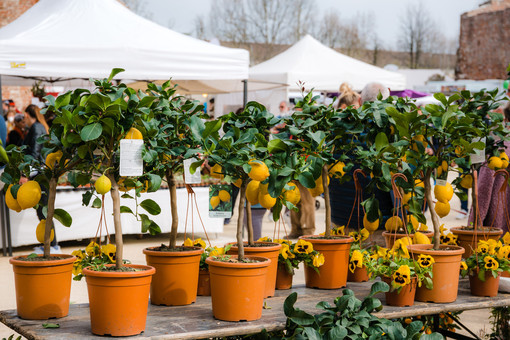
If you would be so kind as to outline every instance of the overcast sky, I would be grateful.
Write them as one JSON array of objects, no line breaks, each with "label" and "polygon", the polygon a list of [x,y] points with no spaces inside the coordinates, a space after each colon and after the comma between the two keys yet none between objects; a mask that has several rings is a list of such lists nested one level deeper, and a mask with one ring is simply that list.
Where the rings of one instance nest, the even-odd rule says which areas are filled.
[{"label": "overcast sky", "polygon": [[[399,29],[399,18],[405,13],[405,9],[408,3],[421,1],[419,0],[316,0],[318,15],[322,16],[323,12],[333,8],[337,10],[342,18],[354,18],[358,13],[372,11],[376,20],[374,24],[379,37],[384,39],[385,48],[394,48],[398,37]],[[146,10],[152,13],[154,21],[164,26],[171,25],[173,30],[183,33],[192,33],[194,26],[194,20],[197,15],[202,15],[207,18],[212,0],[145,0]],[[437,22],[439,28],[449,38],[458,37],[459,31],[461,14],[476,8],[483,0],[421,0],[423,5]]]}]

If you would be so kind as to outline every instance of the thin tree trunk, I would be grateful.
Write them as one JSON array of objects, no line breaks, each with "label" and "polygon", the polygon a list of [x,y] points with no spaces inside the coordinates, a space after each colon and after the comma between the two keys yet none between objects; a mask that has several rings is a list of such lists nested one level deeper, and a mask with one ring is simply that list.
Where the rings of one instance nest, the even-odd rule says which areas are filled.
[{"label": "thin tree trunk", "polygon": [[246,201],[246,218],[247,222],[248,238],[248,243],[249,245],[253,245],[254,244],[253,231],[253,223],[251,209],[251,205],[249,201],[247,199]]},{"label": "thin tree trunk", "polygon": [[176,186],[175,179],[171,170],[166,170],[166,177],[167,183],[169,187],[170,200],[172,220],[171,223],[171,229],[169,243],[169,247],[172,249],[176,247],[176,243],[178,228],[178,220],[177,203]]},{"label": "thin tree trunk", "polygon": [[322,183],[324,191],[325,209],[325,224],[326,222],[325,231],[325,236],[328,237],[331,235],[331,208],[329,196],[328,176],[329,176],[328,166],[327,164],[323,166],[322,171]]},{"label": "thin tree trunk", "polygon": [[44,258],[50,258],[51,242],[51,233],[53,225],[53,220],[55,207],[56,191],[57,186],[58,178],[52,177],[50,180],[49,185],[48,198],[47,213],[45,225],[44,240]]},{"label": "thin tree trunk", "polygon": [[471,203],[473,213],[474,221],[473,228],[477,228],[482,227],[479,223],[482,224],[482,222],[479,218],[478,214],[477,203],[478,199],[477,198],[478,185],[477,180],[478,182],[478,176],[474,176],[474,172],[476,171],[475,167],[472,165],[471,169],[473,181],[472,190],[472,205]]},{"label": "thin tree trunk", "polygon": [[115,233],[116,255],[116,268],[118,269],[122,268],[123,262],[123,236],[121,223],[120,212],[120,196],[117,182],[115,180],[113,174],[109,174],[108,177],[110,180],[112,185],[110,193],[113,203],[113,212]]},{"label": "thin tree trunk", "polygon": [[240,195],[238,211],[237,232],[238,257],[239,261],[244,261],[244,249],[242,233],[243,228],[245,203],[246,201],[246,188],[247,184],[244,180],[240,189]]},{"label": "thin tree trunk", "polygon": [[434,248],[435,250],[439,249],[440,241],[439,219],[434,207],[432,199],[432,192],[430,182],[431,177],[432,169],[428,169],[424,178],[425,196],[428,204],[433,225],[434,231]]}]

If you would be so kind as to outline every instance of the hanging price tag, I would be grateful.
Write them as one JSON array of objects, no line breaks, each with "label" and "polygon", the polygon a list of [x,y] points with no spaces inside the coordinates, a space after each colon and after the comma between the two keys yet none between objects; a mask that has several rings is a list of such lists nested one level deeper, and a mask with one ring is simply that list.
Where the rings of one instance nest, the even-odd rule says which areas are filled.
[{"label": "hanging price tag", "polygon": [[120,168],[119,172],[120,176],[139,176],[143,175],[143,161],[142,156],[143,144],[143,140],[133,139],[121,139],[120,144]]},{"label": "hanging price tag", "polygon": [[447,180],[441,179],[436,179],[436,185],[439,186],[446,186],[447,184]]},{"label": "hanging price tag", "polygon": [[[471,164],[475,164],[484,163],[485,161],[485,148],[481,150],[476,149],[476,152],[470,155],[470,158]],[[479,141],[484,143],[485,145],[486,139],[485,137],[481,138],[478,138],[478,140],[474,139],[473,142],[477,142]]]},{"label": "hanging price tag", "polygon": [[193,158],[188,158],[190,159],[185,159],[183,162],[185,183],[188,184],[197,184],[201,183],[201,174],[200,167],[197,167],[194,174],[191,174],[190,170],[191,164],[198,161],[197,159]]},{"label": "hanging price tag", "polygon": [[231,185],[211,185],[209,188],[209,217],[214,218],[230,218],[232,215],[232,200],[231,196],[232,194],[232,190]]}]

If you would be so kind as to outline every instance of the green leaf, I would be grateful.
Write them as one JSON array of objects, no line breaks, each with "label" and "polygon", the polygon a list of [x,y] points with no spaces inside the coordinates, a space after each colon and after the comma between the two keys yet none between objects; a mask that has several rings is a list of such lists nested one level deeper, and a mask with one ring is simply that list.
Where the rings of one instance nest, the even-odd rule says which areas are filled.
[{"label": "green leaf", "polygon": [[161,213],[161,209],[160,207],[154,200],[150,199],[146,199],[140,203],[140,206],[148,212],[149,214],[153,215],[157,215]]},{"label": "green leaf", "polygon": [[72,218],[68,212],[62,209],[58,208],[54,210],[54,218],[60,222],[60,223],[66,227],[70,227],[72,223]]},{"label": "green leaf", "polygon": [[81,145],[77,150],[78,156],[82,159],[86,157],[89,152],[89,146],[87,145]]},{"label": "green leaf", "polygon": [[322,340],[322,337],[318,331],[313,328],[309,327],[305,327],[307,328],[304,328],[304,333],[305,333],[308,340]]},{"label": "green leaf", "polygon": [[433,95],[435,99],[439,100],[442,104],[446,106],[448,103],[448,102],[444,94],[440,92],[438,92]]},{"label": "green leaf", "polygon": [[149,174],[148,176],[149,178],[150,186],[147,191],[150,192],[154,192],[158,190],[161,186],[162,179],[159,175],[153,174]]},{"label": "green leaf", "polygon": [[85,141],[91,141],[97,139],[100,135],[101,137],[102,129],[103,131],[102,126],[100,123],[97,122],[86,126],[81,130],[80,135],[82,140]]},{"label": "green leaf", "polygon": [[380,281],[376,282],[371,286],[370,294],[367,296],[371,297],[378,293],[387,292],[389,291],[389,286],[387,283]]},{"label": "green leaf", "polygon": [[108,82],[112,82],[110,81],[118,74],[125,71],[125,69],[119,68],[113,68],[107,80]]},{"label": "green leaf", "polygon": [[329,339],[343,339],[347,336],[348,332],[346,328],[338,324],[331,328],[330,330],[327,334],[329,337]]},{"label": "green leaf", "polygon": [[389,144],[388,139],[385,133],[383,132],[379,132],[377,135],[375,140],[376,150],[379,152],[383,149]]},{"label": "green leaf", "polygon": [[51,323],[44,323],[42,324],[43,328],[47,329],[52,328],[60,328],[60,325],[59,324]]},{"label": "green leaf", "polygon": [[133,211],[130,208],[126,206],[120,206],[120,213],[130,213],[134,215]]},{"label": "green leaf", "polygon": [[156,235],[161,233],[161,230],[158,224],[157,224],[153,221],[151,221],[151,224],[149,226],[149,231],[150,235]]},{"label": "green leaf", "polygon": [[298,180],[304,187],[309,188],[314,188],[315,186],[315,181],[311,172],[303,172],[298,176]]},{"label": "green leaf", "polygon": [[92,205],[93,208],[101,208],[102,204],[101,199],[100,199],[96,197],[93,202]]},{"label": "green leaf", "polygon": [[418,339],[423,340],[443,340],[444,338],[440,333],[434,332],[435,333],[427,334],[422,334],[420,338]]},{"label": "green leaf", "polygon": [[287,317],[289,317],[294,311],[294,304],[296,303],[298,294],[295,292],[293,292],[285,299],[284,304],[284,312]]},{"label": "green leaf", "polygon": [[274,139],[269,141],[267,146],[269,154],[270,153],[288,152],[288,146],[280,139]]}]

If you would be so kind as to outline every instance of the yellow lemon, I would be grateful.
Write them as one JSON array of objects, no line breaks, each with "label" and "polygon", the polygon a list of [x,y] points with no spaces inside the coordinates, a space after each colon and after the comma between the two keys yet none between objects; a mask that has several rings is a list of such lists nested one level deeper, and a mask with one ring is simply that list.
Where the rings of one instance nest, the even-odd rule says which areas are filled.
[{"label": "yellow lemon", "polygon": [[229,201],[231,196],[230,195],[228,191],[224,190],[220,190],[218,194],[219,199],[224,202]]},{"label": "yellow lemon", "polygon": [[457,156],[461,156],[462,155],[464,151],[462,146],[459,145],[455,147],[455,153]]},{"label": "yellow lemon", "polygon": [[434,194],[436,199],[441,202],[445,203],[450,201],[453,196],[454,190],[453,192],[453,188],[451,184],[447,182],[445,186],[437,185],[434,188]]},{"label": "yellow lemon", "polygon": [[213,209],[214,209],[219,205],[220,201],[220,197],[218,196],[212,196],[210,200],[210,204],[212,208]]},{"label": "yellow lemon", "polygon": [[41,190],[40,186],[38,182],[31,180],[33,181],[28,181],[22,185],[19,189],[17,193],[17,201],[20,207],[24,210],[24,209],[31,208],[38,204],[41,198]]},{"label": "yellow lemon", "polygon": [[283,193],[285,200],[293,204],[293,205],[297,205],[299,203],[301,196],[299,189],[296,185],[295,183],[289,182],[288,185],[292,187],[292,189],[286,190]]},{"label": "yellow lemon", "polygon": [[426,148],[428,147],[428,143],[426,141],[424,136],[422,135],[418,135],[414,137],[413,138],[412,145],[412,149],[417,152],[419,152],[419,149],[417,145],[418,142],[422,144],[424,148]]},{"label": "yellow lemon", "polygon": [[388,231],[395,231],[403,227],[403,223],[401,218],[398,216],[392,216],[386,221],[385,225],[385,229]]},{"label": "yellow lemon", "polygon": [[123,138],[128,139],[143,139],[143,135],[142,134],[137,128],[133,127],[131,127],[128,131],[125,137]]},{"label": "yellow lemon", "polygon": [[265,183],[260,183],[259,186],[259,190],[263,195],[268,194],[268,183],[264,184]]},{"label": "yellow lemon", "polygon": [[443,170],[442,166],[438,166],[436,170],[437,176],[441,176],[443,172]]},{"label": "yellow lemon", "polygon": [[375,220],[374,222],[370,222],[367,217],[368,216],[366,213],[363,219],[363,224],[364,228],[368,230],[371,233],[375,232],[378,229],[379,225],[379,219]]},{"label": "yellow lemon", "polygon": [[[44,239],[45,229],[46,220],[44,219],[42,219],[39,223],[36,228],[36,237],[39,243],[44,243]],[[53,241],[54,237],[54,231],[52,228],[50,238],[50,242]]]},{"label": "yellow lemon", "polygon": [[413,244],[413,243],[412,239],[408,236],[404,236],[406,237],[400,238],[400,240],[402,245],[408,246]]},{"label": "yellow lemon", "polygon": [[273,207],[276,203],[276,198],[274,198],[268,194],[264,194],[261,192],[259,192],[258,197],[259,204],[263,207],[267,209],[269,209]]},{"label": "yellow lemon", "polygon": [[252,180],[256,180],[260,182],[261,182],[268,178],[269,176],[269,170],[267,166],[264,162],[255,160],[253,160],[248,163],[251,167],[251,169],[248,175]]},{"label": "yellow lemon", "polygon": [[5,201],[8,208],[17,212],[20,212],[22,209],[19,204],[18,202],[13,196],[11,192],[11,187],[13,186],[11,183],[7,189],[5,196]]},{"label": "yellow lemon", "polygon": [[248,201],[249,201],[251,205],[255,205],[259,203],[258,199],[260,182],[255,180],[253,180],[248,183],[246,190],[246,197]]},{"label": "yellow lemon", "polygon": [[103,175],[96,180],[96,181],[94,185],[95,188],[97,193],[103,195],[104,195],[110,191],[111,187],[111,182],[109,178],[107,176]]},{"label": "yellow lemon", "polygon": [[407,215],[408,224],[410,222],[414,230],[418,230],[419,226],[419,222],[416,218],[415,216],[411,215]]},{"label": "yellow lemon", "polygon": [[489,158],[488,165],[487,165],[490,169],[495,170],[502,168],[503,164],[502,159],[496,156],[493,156]]},{"label": "yellow lemon", "polygon": [[48,168],[53,169],[55,165],[55,164],[59,163],[63,155],[62,151],[59,150],[59,151],[48,154],[46,157],[45,163]]},{"label": "yellow lemon", "polygon": [[236,187],[240,188],[242,185],[242,180],[243,179],[240,178],[236,179],[233,183]]},{"label": "yellow lemon", "polygon": [[217,162],[215,165],[211,167],[210,173],[211,177],[221,179],[223,178],[222,169],[221,164],[220,166]]},{"label": "yellow lemon", "polygon": [[448,215],[450,211],[450,205],[448,201],[446,202],[437,201],[434,208],[435,211],[440,218],[442,218]]},{"label": "yellow lemon", "polygon": [[412,192],[408,192],[410,193],[406,193],[403,195],[402,202],[404,205],[408,204],[408,203],[412,197]]},{"label": "yellow lemon", "polygon": [[336,176],[334,177],[340,177],[344,176],[345,173],[343,169],[344,169],[345,165],[343,162],[337,162],[335,165],[331,166],[330,167],[328,173],[330,177]]},{"label": "yellow lemon", "polygon": [[422,179],[415,179],[415,187],[420,187],[424,188],[424,183]]},{"label": "yellow lemon", "polygon": [[448,164],[446,160],[443,160],[442,162],[442,166],[441,164],[443,172],[447,172],[448,170]]},{"label": "yellow lemon", "polygon": [[460,183],[460,184],[463,188],[468,189],[472,188],[473,178],[471,174],[465,174],[467,175],[463,175],[461,180]]},{"label": "yellow lemon", "polygon": [[422,233],[417,231],[417,232],[414,233],[413,239],[413,243],[416,244],[430,244],[431,242],[429,238],[425,235]]}]

